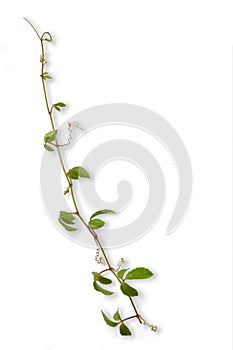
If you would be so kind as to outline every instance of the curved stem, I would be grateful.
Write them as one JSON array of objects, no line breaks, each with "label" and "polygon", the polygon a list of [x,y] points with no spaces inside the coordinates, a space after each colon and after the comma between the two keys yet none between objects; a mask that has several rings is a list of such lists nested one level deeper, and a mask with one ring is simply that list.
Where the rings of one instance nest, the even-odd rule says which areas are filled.
[{"label": "curved stem", "polygon": [[[122,283],[121,279],[117,275],[117,274],[111,265],[108,257],[98,237],[98,236],[94,230],[90,228],[84,219],[81,215],[76,201],[73,189],[73,183],[71,179],[67,176],[67,172],[65,166],[59,146],[58,139],[56,133],[55,134],[55,145],[57,150],[60,163],[62,169],[68,183],[70,190],[72,201],[75,209],[75,213],[93,237],[97,246],[100,249],[108,267],[105,271],[109,270],[113,274],[120,284]],[[41,46],[41,60],[40,58],[41,66],[41,78],[44,96],[46,107],[49,117],[52,129],[55,132],[56,130],[53,118],[53,106],[51,107],[49,106],[49,102],[46,85],[44,77],[44,73],[45,73],[44,69],[46,62],[45,56],[44,41],[43,37],[45,33],[51,35],[46,31],[41,37],[38,32],[28,19],[24,18],[31,26],[40,40]],[[136,315],[129,318],[137,317],[140,323],[142,323],[141,318],[138,312],[135,304],[132,298],[128,297],[131,303]]]}]

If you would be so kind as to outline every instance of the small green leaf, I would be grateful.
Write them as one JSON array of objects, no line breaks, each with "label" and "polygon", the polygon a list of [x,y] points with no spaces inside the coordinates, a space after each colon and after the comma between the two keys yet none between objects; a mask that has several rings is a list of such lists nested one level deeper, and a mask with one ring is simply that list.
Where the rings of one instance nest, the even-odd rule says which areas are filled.
[{"label": "small green leaf", "polygon": [[99,274],[98,281],[102,284],[111,284],[112,282],[112,280],[107,278],[100,275]]},{"label": "small green leaf", "polygon": [[65,211],[60,211],[60,215],[63,219],[64,218],[68,219],[72,221],[75,220],[75,216],[74,215],[69,213]]},{"label": "small green leaf", "polygon": [[123,269],[119,270],[117,274],[119,278],[123,279],[123,277],[126,271],[130,269],[128,267],[127,269]]},{"label": "small green leaf", "polygon": [[111,213],[115,214],[116,213],[112,210],[108,209],[105,209],[98,211],[93,214],[92,215],[90,218],[90,220],[95,217],[101,215],[109,213]]},{"label": "small green leaf", "polygon": [[112,280],[105,277],[104,277],[98,273],[96,272],[92,272],[92,273],[94,276],[94,280],[97,281],[98,281],[103,284],[111,284],[112,282]]},{"label": "small green leaf", "polygon": [[123,323],[122,322],[119,328],[120,332],[120,334],[123,336],[131,336],[132,334],[129,328]]},{"label": "small green leaf", "polygon": [[123,294],[127,295],[128,296],[133,297],[138,296],[138,291],[132,287],[128,284],[124,282],[122,284],[121,282],[120,288]]},{"label": "small green leaf", "polygon": [[53,78],[49,75],[47,74],[49,73],[45,72],[42,77],[43,77],[44,80],[48,79],[52,79]]},{"label": "small green leaf", "polygon": [[78,167],[79,169],[78,173],[79,177],[86,178],[90,178],[90,177],[89,173],[82,167],[80,166]]},{"label": "small green leaf", "polygon": [[110,327],[115,327],[119,324],[118,323],[111,321],[105,314],[101,309],[101,311],[102,315],[107,325],[112,326]]},{"label": "small green leaf", "polygon": [[71,214],[64,211],[61,211],[60,214],[60,219],[64,222],[68,224],[72,225],[75,223],[73,222],[75,219],[75,217]]},{"label": "small green leaf", "polygon": [[121,320],[120,313],[119,315],[119,310],[117,310],[113,317],[115,321],[116,320]]},{"label": "small green leaf", "polygon": [[142,267],[138,267],[128,272],[125,278],[126,279],[130,280],[135,279],[144,279],[149,278],[153,276],[153,274],[149,269]]},{"label": "small green leaf", "polygon": [[104,226],[105,224],[105,222],[100,219],[92,219],[94,220],[90,220],[88,224],[89,227],[93,229],[98,229]]},{"label": "small green leaf", "polygon": [[54,151],[54,149],[46,144],[44,144],[44,147],[46,150],[52,152],[50,151]]},{"label": "small green leaf", "polygon": [[97,282],[95,281],[94,280],[93,285],[94,289],[99,292],[100,292],[105,295],[112,295],[113,293],[113,292],[106,290],[99,286]]},{"label": "small green leaf", "polygon": [[78,167],[74,167],[68,171],[67,176],[71,178],[72,179],[79,179],[79,177],[86,178],[90,178],[90,176],[88,172],[83,168],[80,166],[76,166]]},{"label": "small green leaf", "polygon": [[76,231],[77,229],[73,227],[71,227],[67,225],[59,218],[58,220],[59,222],[66,230],[71,232],[72,231]]},{"label": "small green leaf", "polygon": [[59,103],[55,103],[54,106],[65,107],[66,105],[66,104],[62,102],[57,102]]},{"label": "small green leaf", "polygon": [[44,139],[44,141],[45,143],[54,141],[56,137],[57,131],[58,130],[53,131],[53,130],[45,134]]},{"label": "small green leaf", "polygon": [[60,111],[60,107],[66,107],[66,103],[65,105],[63,102],[60,102],[53,104],[53,107],[58,111]]}]

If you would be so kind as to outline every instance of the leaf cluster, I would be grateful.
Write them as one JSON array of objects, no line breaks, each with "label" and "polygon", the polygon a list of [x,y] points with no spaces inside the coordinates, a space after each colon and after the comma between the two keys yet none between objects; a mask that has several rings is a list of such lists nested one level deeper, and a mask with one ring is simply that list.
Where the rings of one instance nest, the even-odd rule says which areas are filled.
[{"label": "leaf cluster", "polygon": [[[124,281],[127,280],[134,280],[145,279],[149,278],[153,276],[153,273],[148,269],[143,267],[139,267],[132,270],[131,269],[126,275],[126,271],[130,270],[129,269],[123,269],[117,272],[117,275],[119,279],[120,283],[120,289],[123,294],[129,297],[134,297],[138,296],[138,291],[130,285]],[[93,272],[94,278],[93,287],[94,285],[95,290],[102,293],[106,295],[111,295],[114,293],[100,287],[97,281],[103,284],[108,284],[112,283],[112,281],[102,276],[101,273]]]},{"label": "leaf cluster", "polygon": [[104,210],[100,210],[92,214],[89,220],[88,224],[89,228],[94,229],[98,229],[104,226],[105,224],[106,223],[102,220],[98,218],[95,218],[95,217],[106,214],[114,214],[116,213],[112,210],[108,209],[102,209]]},{"label": "leaf cluster", "polygon": [[59,222],[65,229],[66,230],[70,232],[78,230],[76,228],[70,225],[74,225],[76,223],[74,222],[75,218],[74,215],[64,211],[60,211],[60,214],[58,220]]},{"label": "leaf cluster", "polygon": [[52,78],[51,74],[50,76],[48,72],[44,72],[42,75],[42,77],[44,80],[51,79],[52,79]]},{"label": "leaf cluster", "polygon": [[58,132],[57,128],[56,130],[54,130],[47,132],[44,136],[44,143],[45,141],[44,148],[48,151],[54,151],[54,149],[50,146],[47,144],[50,143],[56,140],[57,130]]},{"label": "leaf cluster", "polygon": [[59,102],[52,105],[52,107],[56,109],[56,110],[60,112],[62,110],[60,109],[66,107],[66,104],[62,102]]},{"label": "leaf cluster", "polygon": [[[119,331],[122,336],[131,336],[132,334],[130,329],[129,329],[121,318],[119,311],[118,309],[113,316],[113,318],[115,321],[110,320],[102,310],[101,310],[103,318],[107,325],[111,327],[115,327],[119,326]],[[114,322],[117,321],[119,322]]]}]

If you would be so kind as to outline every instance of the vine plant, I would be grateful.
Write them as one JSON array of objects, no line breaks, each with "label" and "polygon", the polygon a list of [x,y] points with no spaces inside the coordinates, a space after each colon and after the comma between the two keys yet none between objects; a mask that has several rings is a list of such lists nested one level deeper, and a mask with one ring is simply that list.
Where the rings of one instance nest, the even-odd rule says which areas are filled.
[{"label": "vine plant", "polygon": [[152,331],[156,332],[158,327],[147,322],[138,310],[134,300],[138,295],[138,291],[127,282],[132,280],[152,278],[153,274],[149,269],[142,267],[138,267],[130,270],[129,268],[121,268],[125,262],[123,258],[119,262],[116,267],[113,266],[107,253],[103,247],[96,231],[104,226],[105,222],[98,217],[107,214],[115,214],[114,211],[107,209],[100,210],[92,214],[88,221],[86,221],[80,211],[74,191],[75,183],[83,178],[90,178],[89,174],[82,166],[75,166],[67,171],[60,149],[61,147],[69,145],[72,137],[71,125],[69,124],[70,135],[67,144],[60,144],[58,138],[58,129],[56,129],[54,118],[55,111],[60,112],[67,105],[62,102],[58,102],[50,104],[47,89],[47,82],[53,77],[46,70],[47,59],[45,49],[45,42],[50,43],[53,41],[52,36],[49,32],[45,32],[40,35],[38,31],[28,19],[24,18],[30,25],[33,29],[39,40],[41,48],[40,62],[41,66],[40,75],[46,108],[50,122],[51,130],[44,135],[44,147],[46,151],[51,152],[56,151],[58,155],[61,167],[67,182],[67,188],[64,192],[64,195],[70,195],[74,209],[73,212],[60,211],[58,219],[59,223],[69,232],[76,231],[74,220],[78,218],[87,229],[95,242],[97,249],[95,259],[98,264],[104,264],[106,268],[98,272],[92,272],[93,278],[93,286],[95,290],[107,296],[111,296],[114,292],[107,289],[103,286],[112,284],[112,279],[105,276],[108,274],[119,283],[120,290],[128,299],[133,309],[133,314],[123,319],[118,308],[111,319],[101,310],[103,318],[107,325],[111,327],[119,327],[119,331],[122,336],[130,336],[132,333],[126,323],[136,317],[139,323],[148,326]]}]

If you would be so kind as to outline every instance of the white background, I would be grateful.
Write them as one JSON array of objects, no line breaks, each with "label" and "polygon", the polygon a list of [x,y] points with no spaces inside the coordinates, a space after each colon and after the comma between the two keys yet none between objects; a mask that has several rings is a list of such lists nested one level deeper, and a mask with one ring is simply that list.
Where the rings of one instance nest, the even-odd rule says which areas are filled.
[{"label": "white background", "polygon": [[[231,123],[232,5],[231,1],[177,1],[97,0],[55,2],[7,1],[2,8],[0,25],[1,95],[1,191],[0,280],[0,348],[6,350],[70,350],[93,347],[97,350],[139,348],[164,350],[231,349]],[[148,266],[156,272],[156,279],[137,285],[143,292],[139,307],[150,321],[159,325],[159,332],[155,334],[134,322],[130,325],[135,335],[131,338],[119,337],[116,330],[105,325],[99,312],[101,308],[112,313],[126,301],[115,298],[112,303],[92,290],[90,272],[97,268],[94,261],[94,251],[73,243],[57,232],[45,213],[41,200],[39,184],[40,163],[43,151],[42,137],[49,128],[39,78],[39,42],[27,23],[21,19],[26,15],[42,31],[51,31],[55,38],[55,45],[49,48],[50,72],[57,78],[51,86],[51,98],[64,101],[70,106],[61,117],[62,121],[81,110],[99,104],[115,102],[133,103],[152,109],[168,120],[181,136],[189,152],[193,164],[194,184],[192,203],[185,220],[175,233],[169,236],[164,233],[168,217],[163,217],[160,223],[142,239],[131,245],[111,251],[114,262],[125,256],[130,264]],[[128,313],[129,305],[125,303],[124,310]]]}]

